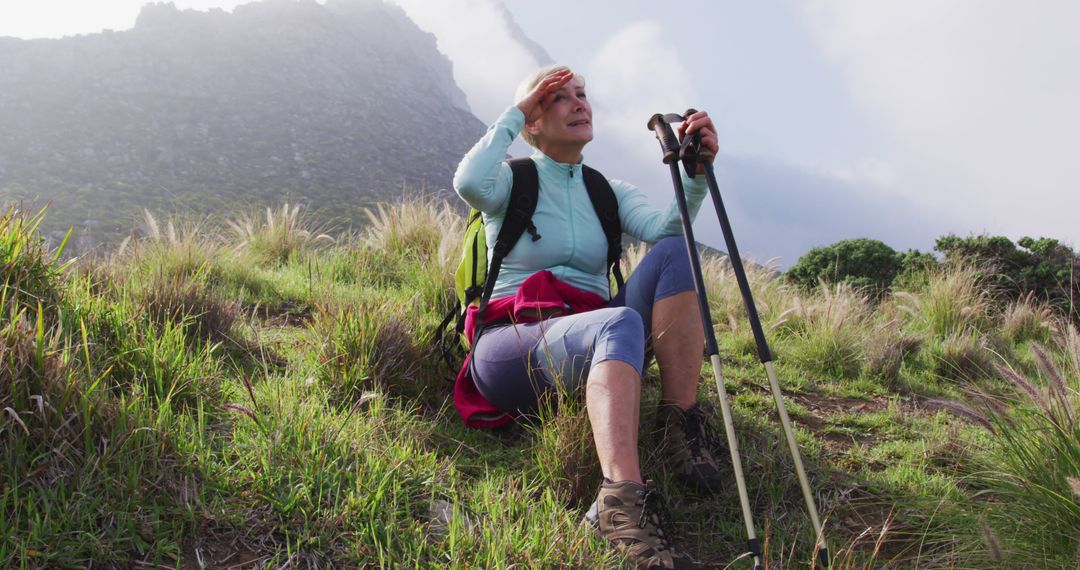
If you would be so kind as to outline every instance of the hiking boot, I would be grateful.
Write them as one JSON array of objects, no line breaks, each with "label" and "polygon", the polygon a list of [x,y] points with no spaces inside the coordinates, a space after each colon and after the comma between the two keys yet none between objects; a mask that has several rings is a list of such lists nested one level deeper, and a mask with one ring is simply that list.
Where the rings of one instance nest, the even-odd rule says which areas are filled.
[{"label": "hiking boot", "polygon": [[658,405],[656,419],[656,429],[661,435],[660,451],[666,459],[665,463],[680,483],[706,492],[718,492],[723,482],[718,462],[714,457],[710,448],[716,446],[716,438],[706,417],[696,404],[686,411],[674,404],[662,404]]},{"label": "hiking boot", "polygon": [[585,518],[599,533],[636,564],[638,568],[648,570],[673,570],[698,569],[698,565],[683,553],[675,549],[663,525],[660,509],[661,495],[650,480],[644,485],[631,481],[613,482],[605,478],[595,502],[590,508]]}]

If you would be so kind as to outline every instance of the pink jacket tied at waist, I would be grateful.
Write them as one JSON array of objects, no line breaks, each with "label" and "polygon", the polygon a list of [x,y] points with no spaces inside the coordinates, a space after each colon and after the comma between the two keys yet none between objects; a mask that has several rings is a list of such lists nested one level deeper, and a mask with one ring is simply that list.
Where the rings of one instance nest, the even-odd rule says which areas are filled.
[{"label": "pink jacket tied at waist", "polygon": [[[520,285],[515,295],[490,300],[485,317],[485,325],[505,320],[520,323],[533,322],[560,315],[585,312],[606,306],[607,301],[595,293],[583,291],[556,278],[551,271],[543,270],[532,275]],[[467,427],[474,428],[495,428],[503,426],[513,420],[514,414],[497,408],[486,400],[477,389],[470,372],[470,352],[456,378],[454,390],[454,404]],[[472,346],[478,307],[473,305],[467,308],[464,328],[467,339]]]}]

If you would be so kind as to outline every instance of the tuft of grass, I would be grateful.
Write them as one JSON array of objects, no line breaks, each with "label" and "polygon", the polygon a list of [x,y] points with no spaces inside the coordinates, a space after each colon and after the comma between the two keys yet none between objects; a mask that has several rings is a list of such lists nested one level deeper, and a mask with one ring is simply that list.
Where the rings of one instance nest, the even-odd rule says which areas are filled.
[{"label": "tuft of grass", "polygon": [[230,339],[232,328],[238,317],[239,301],[226,301],[220,298],[216,291],[209,286],[200,271],[193,275],[176,275],[170,276],[164,273],[155,275],[140,293],[140,302],[153,322],[162,325],[169,323],[180,326],[190,338],[218,342]]},{"label": "tuft of grass", "polygon": [[876,327],[866,339],[866,357],[865,372],[868,377],[882,381],[891,386],[896,384],[899,379],[901,367],[906,360],[918,353],[924,343],[922,338],[916,334],[906,333],[900,328],[898,322],[894,319],[881,326]]},{"label": "tuft of grass", "polygon": [[127,269],[129,273],[144,275],[157,272],[170,275],[192,275],[215,265],[223,244],[220,236],[206,234],[203,222],[180,221],[168,218],[162,225],[149,210],[144,210],[143,226],[147,235],[136,240],[130,236],[123,241],[111,259],[115,268]]},{"label": "tuft of grass", "polygon": [[639,242],[624,248],[623,255],[620,261],[622,272],[624,276],[629,276],[644,258],[648,251],[648,245],[643,242]]},{"label": "tuft of grass", "polygon": [[1075,324],[1069,323],[1061,327],[1061,331],[1057,336],[1056,343],[1060,351],[1065,354],[1065,365],[1067,373],[1075,377],[1080,377],[1080,332]]},{"label": "tuft of grass", "polygon": [[995,369],[991,360],[991,354],[975,334],[957,334],[930,346],[929,355],[933,363],[933,371],[937,377],[952,381],[963,382],[976,382],[982,379],[996,376]]},{"label": "tuft of grass", "polygon": [[[701,259],[702,274],[705,282],[713,320],[720,325],[731,322],[747,323],[747,316],[745,307],[734,271],[728,257],[708,255]],[[763,323],[771,322],[782,307],[785,307],[794,290],[777,277],[778,273],[773,265],[774,259],[761,264],[749,262],[743,264],[757,310]]]},{"label": "tuft of grass", "polygon": [[46,251],[43,238],[37,234],[37,229],[45,216],[45,207],[32,216],[12,206],[0,218],[0,274],[4,296],[22,308],[31,309],[38,305],[53,307],[59,302],[58,283],[62,269],[58,260],[67,241],[67,237],[57,251],[51,254]]},{"label": "tuft of grass", "polygon": [[18,308],[13,297],[5,297],[1,306],[3,326],[0,331],[0,412],[5,416],[0,424],[0,447],[8,453],[13,445],[36,449],[43,445],[71,446],[76,449],[82,449],[84,435],[96,433],[95,425],[109,422],[114,414],[108,401],[103,396],[104,385],[74,350],[61,327],[45,325],[45,308],[40,308],[32,314]]},{"label": "tuft of grass", "polygon": [[381,203],[364,211],[370,223],[363,237],[364,243],[382,250],[387,256],[398,258],[402,257],[419,259],[423,265],[433,265],[442,273],[453,273],[451,264],[456,262],[460,253],[460,241],[465,229],[464,220],[446,201],[433,198],[414,197],[395,204]]},{"label": "tuft of grass", "polygon": [[102,262],[88,262],[81,267],[102,290],[120,303],[130,300],[136,304],[136,315],[148,317],[158,328],[167,323],[180,326],[193,343],[229,341],[232,337],[232,329],[239,316],[240,299],[225,299],[223,289],[229,284],[237,298],[249,289],[258,290],[262,285],[255,286],[247,266],[229,252],[221,237],[205,231],[205,223],[184,222],[170,219],[161,224],[149,211],[144,211],[144,226],[148,234],[142,239],[127,239],[114,255],[108,257]]},{"label": "tuft of grass", "polygon": [[388,304],[369,302],[348,304],[340,306],[319,306],[310,330],[315,378],[332,393],[339,402],[352,403],[365,392],[375,390],[411,397],[418,397],[424,392],[425,386],[418,369],[419,356],[413,344],[413,336],[403,319],[401,310]]},{"label": "tuft of grass", "polygon": [[1014,344],[1018,344],[1030,341],[1044,343],[1048,341],[1050,337],[1053,319],[1053,311],[1048,305],[1037,303],[1033,291],[1023,298],[1010,303],[1002,314],[1000,332]]},{"label": "tuft of grass", "polygon": [[529,423],[529,428],[533,435],[531,454],[538,481],[543,485],[550,488],[566,505],[586,508],[595,496],[602,479],[600,467],[593,440],[583,389],[572,393],[558,389],[557,394],[542,404],[537,418]]},{"label": "tuft of grass", "polygon": [[972,266],[947,266],[930,274],[925,290],[920,293],[897,291],[892,296],[899,310],[907,315],[909,322],[932,337],[943,340],[975,331],[985,330],[988,325],[988,312],[990,305],[990,296],[986,289],[982,273]]},{"label": "tuft of grass", "polygon": [[795,341],[788,344],[792,358],[804,368],[824,375],[848,379],[858,377],[862,369],[865,351],[862,341],[867,335],[868,300],[848,284],[841,283],[831,286],[823,284],[819,290],[821,302],[806,305],[798,296],[794,298],[791,307],[779,315],[772,328],[780,334],[791,338]]},{"label": "tuft of grass", "polygon": [[1080,545],[1080,502],[1069,481],[1080,473],[1080,422],[1077,413],[1080,408],[1080,376],[1065,374],[1037,344],[1031,350],[1042,371],[1041,378],[1029,377],[1005,366],[998,366],[1000,375],[1012,383],[1021,397],[1008,409],[997,406],[985,406],[986,414],[994,425],[997,437],[991,440],[995,460],[984,478],[985,484],[1003,503],[991,512],[997,527],[1010,530],[1011,553],[1016,561],[1039,561],[1046,567],[1065,567],[1074,562]]},{"label": "tuft of grass", "polygon": [[335,240],[330,236],[311,226],[310,218],[301,206],[284,203],[278,212],[266,207],[264,219],[259,222],[255,214],[248,214],[227,222],[238,241],[235,246],[236,251],[244,251],[260,264],[275,266],[286,263],[291,257],[319,244],[331,243]]}]

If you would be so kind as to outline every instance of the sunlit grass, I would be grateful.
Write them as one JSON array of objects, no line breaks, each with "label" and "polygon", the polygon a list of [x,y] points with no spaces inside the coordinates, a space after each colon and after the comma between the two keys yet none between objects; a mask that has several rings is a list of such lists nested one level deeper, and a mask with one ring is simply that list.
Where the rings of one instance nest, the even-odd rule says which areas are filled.
[{"label": "sunlit grass", "polygon": [[[10,213],[0,225],[3,278],[0,317],[0,566],[35,567],[224,566],[242,559],[266,567],[618,567],[620,559],[579,520],[596,491],[599,473],[582,394],[566,394],[529,429],[498,433],[464,430],[450,402],[452,376],[431,346],[432,329],[450,303],[462,218],[441,202],[416,199],[371,208],[369,225],[350,235],[322,238],[294,204],[255,215],[188,223],[144,215],[145,235],[106,255],[64,267],[34,232],[41,216]],[[879,302],[845,286],[793,292],[766,266],[747,267],[828,532],[837,567],[989,568],[1026,561],[1032,547],[1064,552],[1069,545],[1038,530],[1051,523],[1067,531],[1069,479],[1063,470],[1023,471],[1027,461],[979,423],[979,400],[966,393],[973,383],[992,395],[1003,419],[1032,457],[1052,456],[1069,468],[1056,427],[1076,415],[1050,417],[1042,405],[1074,397],[1080,364],[1080,335],[1028,301],[997,309],[964,268],[933,275],[925,284]],[[812,535],[730,264],[724,258],[705,258],[705,275],[759,533],[767,540],[770,568],[812,568]],[[647,475],[660,481],[683,548],[709,565],[740,567],[744,531],[734,486],[706,498],[681,489],[647,448],[643,453]],[[1001,466],[992,492],[1027,506],[1016,511],[1039,524],[1007,526],[978,473],[987,463]],[[655,367],[645,375],[641,440],[647,447],[659,389]],[[1014,355],[1025,356],[1018,369],[1043,399],[1034,398],[994,364]],[[711,366],[705,366],[700,396],[707,408],[718,410]],[[1038,481],[1059,499],[1017,487],[1018,481]],[[646,250],[638,246],[627,253],[627,275]],[[1044,356],[1026,355],[1035,341]],[[714,454],[728,458],[722,441]]]}]

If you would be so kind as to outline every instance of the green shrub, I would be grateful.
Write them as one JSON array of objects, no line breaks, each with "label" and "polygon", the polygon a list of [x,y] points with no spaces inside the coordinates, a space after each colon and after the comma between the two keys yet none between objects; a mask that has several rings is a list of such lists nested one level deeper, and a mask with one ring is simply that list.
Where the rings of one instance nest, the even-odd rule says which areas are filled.
[{"label": "green shrub", "polygon": [[855,287],[880,292],[888,288],[901,269],[904,257],[881,241],[865,238],[844,240],[828,246],[814,248],[802,256],[784,275],[786,280],[808,290],[817,286],[819,282],[830,283],[847,283]]},{"label": "green shrub", "polygon": [[987,283],[1009,300],[1019,299],[1032,292],[1037,299],[1048,303],[1063,314],[1070,314],[1074,319],[1080,316],[1080,257],[1073,250],[1054,239],[1023,237],[1015,243],[1003,236],[980,235],[963,238],[951,234],[937,239],[935,249],[943,254],[949,263],[977,264],[986,271]]},{"label": "green shrub", "polygon": [[892,290],[907,290],[924,288],[927,284],[930,277],[939,267],[939,262],[933,254],[912,249],[901,254],[901,268],[891,285]]}]

